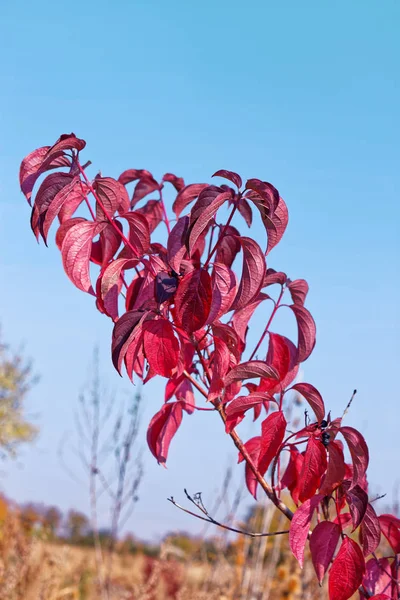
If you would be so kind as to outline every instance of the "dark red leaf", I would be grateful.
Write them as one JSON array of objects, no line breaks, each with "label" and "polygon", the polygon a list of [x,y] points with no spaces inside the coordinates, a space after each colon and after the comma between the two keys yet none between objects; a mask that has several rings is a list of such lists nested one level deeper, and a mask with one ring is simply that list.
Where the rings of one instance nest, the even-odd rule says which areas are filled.
[{"label": "dark red leaf", "polygon": [[175,305],[178,320],[183,329],[188,333],[192,333],[202,327],[207,321],[211,306],[212,294],[211,278],[207,271],[203,269],[196,269],[183,277],[179,284],[177,292],[175,296]]},{"label": "dark red leaf", "polygon": [[303,279],[298,279],[290,282],[287,286],[289,290],[294,304],[298,304],[303,306],[309,289],[308,283]]},{"label": "dark red leaf", "polygon": [[326,450],[322,442],[312,437],[310,437],[309,441],[308,441],[303,464],[302,471],[300,475],[300,482],[299,499],[302,503],[314,495],[319,486],[321,477],[325,473],[327,466],[327,461]]},{"label": "dark red leaf", "polygon": [[212,285],[212,299],[210,312],[206,323],[212,323],[220,318],[229,311],[237,292],[237,282],[235,273],[225,265],[220,263],[214,263],[211,277]]},{"label": "dark red leaf", "polygon": [[321,487],[320,492],[325,495],[328,495],[342,483],[345,476],[345,465],[343,451],[337,441],[331,441],[327,448],[329,457],[327,471]]},{"label": "dark red leaf", "polygon": [[167,320],[163,318],[145,322],[143,326],[144,353],[149,364],[156,374],[166,377],[171,377],[176,370],[178,362],[180,348],[178,340],[175,335],[172,324]]},{"label": "dark red leaf", "polygon": [[316,335],[316,328],[314,320],[309,311],[302,306],[294,304],[290,306],[297,320],[298,332],[298,362],[303,362],[309,357],[315,345]]},{"label": "dark red leaf", "polygon": [[329,566],[340,538],[341,530],[338,525],[328,521],[322,521],[315,526],[310,539],[310,549],[314,568],[320,585]]},{"label": "dark red leaf", "polygon": [[214,173],[212,177],[216,177],[216,176],[224,178],[230,181],[239,188],[242,186],[242,180],[240,176],[237,173],[226,170],[218,170],[218,171]]},{"label": "dark red leaf", "polygon": [[140,310],[127,311],[116,323],[113,330],[112,339],[112,360],[115,368],[121,375],[121,368],[130,344],[131,344],[139,331],[141,331],[141,323],[147,314]]},{"label": "dark red leaf", "polygon": [[303,455],[299,452],[296,446],[290,446],[290,456],[288,464],[284,474],[281,480],[281,484],[282,488],[288,488],[292,496],[293,501],[298,505],[298,494],[297,490],[299,482],[299,479],[304,459]]},{"label": "dark red leaf", "polygon": [[252,209],[250,205],[245,198],[241,197],[239,201],[237,207],[240,214],[241,214],[245,221],[249,228],[252,224]]},{"label": "dark red leaf", "polygon": [[312,519],[315,510],[323,498],[323,495],[317,495],[307,500],[301,507],[297,509],[290,524],[289,539],[290,547],[293,554],[298,561],[302,569],[304,561],[304,550]]},{"label": "dark red leaf", "polygon": [[99,221],[107,219],[107,215],[111,218],[113,217],[115,212],[126,213],[129,209],[129,198],[125,187],[118,181],[110,177],[101,177],[97,176],[93,183],[93,188],[104,209],[100,206],[99,202],[96,202],[96,219]]},{"label": "dark red leaf", "polygon": [[343,541],[336,557],[329,572],[329,600],[348,600],[356,592],[362,581],[365,570],[365,561],[361,550],[357,543],[350,538],[346,537]]},{"label": "dark red leaf", "polygon": [[297,349],[291,341],[287,338],[278,334],[269,332],[269,344],[266,362],[272,366],[279,374],[278,382],[268,379],[260,381],[259,391],[265,391],[273,394],[278,393],[286,387],[295,377],[298,370],[298,366],[296,362],[297,358]]},{"label": "dark red leaf", "polygon": [[278,411],[269,415],[262,423],[261,448],[259,458],[258,467],[261,473],[264,474],[275,457],[283,440],[285,433],[287,423],[282,411]]},{"label": "dark red leaf", "polygon": [[268,243],[266,253],[267,254],[279,243],[283,236],[287,226],[288,222],[288,210],[286,204],[282,198],[279,198],[279,202],[275,212],[271,216],[270,220],[265,219],[264,224],[266,228],[268,236]]},{"label": "dark red leaf", "polygon": [[31,219],[31,226],[36,238],[41,232],[45,242],[47,237],[43,234],[43,221],[49,207],[60,191],[63,192],[64,188],[69,187],[74,178],[73,176],[67,173],[57,172],[47,176],[41,184],[37,193]]},{"label": "dark red leaf", "polygon": [[45,169],[42,168],[43,162],[51,146],[45,146],[35,150],[26,156],[21,163],[19,176],[21,189],[30,204],[31,197],[33,188],[36,181],[44,172],[58,167],[69,166],[71,162],[69,158],[62,155],[55,158],[49,163]]},{"label": "dark red leaf", "polygon": [[237,362],[240,358],[241,352],[241,343],[239,338],[237,334],[233,328],[228,325],[221,323],[216,324],[214,323],[212,327],[214,337],[220,338],[224,341],[228,348],[234,358],[233,362]]},{"label": "dark red leaf", "polygon": [[206,184],[190,184],[179,191],[179,192],[173,204],[172,208],[177,218],[180,216],[181,212],[185,209],[187,205],[191,203],[194,199],[198,197],[202,190],[209,186]]},{"label": "dark red leaf", "polygon": [[306,400],[314,412],[316,416],[318,422],[321,422],[323,420],[325,413],[325,408],[324,403],[322,397],[316,388],[310,384],[306,383],[299,383],[294,385],[291,389],[295,390],[301,394]]},{"label": "dark red leaf", "polygon": [[172,184],[178,192],[184,188],[185,186],[184,179],[175,175],[170,173],[167,173],[163,176],[162,181],[164,182],[168,182]]},{"label": "dark red leaf", "polygon": [[171,267],[176,273],[180,273],[181,263],[183,258],[187,252],[185,242],[189,226],[189,216],[184,216],[179,219],[173,228],[168,238],[167,249],[168,257],[168,261]]},{"label": "dark red leaf", "polygon": [[275,369],[263,361],[256,360],[252,361],[248,361],[237,365],[231,369],[225,379],[226,387],[235,381],[254,378],[258,377],[278,379],[278,374]]},{"label": "dark red leaf", "polygon": [[266,269],[265,257],[260,247],[252,238],[240,237],[239,240],[243,250],[243,260],[242,273],[238,291],[232,307],[235,310],[239,310],[253,301],[258,295],[261,289],[264,280]]},{"label": "dark red leaf", "polygon": [[382,533],[383,533],[392,548],[396,554],[400,553],[400,520],[394,516],[390,514],[384,514],[379,516],[379,521]]},{"label": "dark red leaf", "polygon": [[85,221],[76,223],[67,231],[63,240],[61,250],[64,269],[71,281],[81,290],[95,295],[90,280],[89,264],[92,247],[93,238],[101,232],[106,223],[91,222],[84,220]]},{"label": "dark red leaf", "polygon": [[345,492],[345,496],[347,504],[348,504],[353,524],[353,531],[360,525],[363,520],[368,504],[368,496],[366,492],[358,485],[354,486],[350,489],[346,489],[345,483],[343,485]]},{"label": "dark red leaf", "polygon": [[[263,223],[267,219],[270,214],[273,213],[278,205],[280,199],[278,190],[271,184],[267,182],[264,182],[258,179],[249,179],[246,183],[246,190],[253,190],[248,194],[247,194],[256,205],[260,212]],[[255,191],[255,194],[251,193]]]},{"label": "dark red leaf", "polygon": [[164,404],[161,409],[152,419],[149,425],[147,433],[147,442],[152,453],[160,464],[165,465],[167,459],[170,443],[177,431],[182,421],[182,402]]},{"label": "dark red leaf", "polygon": [[155,281],[155,295],[157,302],[161,304],[169,300],[175,293],[177,289],[178,281],[177,277],[171,276],[166,272],[161,272],[156,275]]},{"label": "dark red leaf", "polygon": [[[113,259],[121,244],[121,236],[117,232],[111,223],[104,222],[104,227],[101,232],[99,240],[93,243],[90,260],[102,266],[106,265]],[[122,234],[122,226],[116,219],[114,222],[118,229]]]},{"label": "dark red leaf", "polygon": [[367,445],[361,433],[351,427],[340,427],[339,431],[340,431],[345,439],[349,448],[352,459],[353,467],[353,478],[352,485],[360,484],[361,485],[367,470],[369,462],[369,453]]},{"label": "dark red leaf", "polygon": [[278,272],[271,268],[267,269],[262,288],[272,285],[277,284],[283,285],[285,284],[287,280],[287,276],[286,274],[282,272]]},{"label": "dark red leaf", "polygon": [[61,188],[53,199],[48,208],[44,216],[42,227],[42,234],[46,243],[47,239],[47,236],[52,223],[57,216],[59,217],[61,223],[72,216],[79,206],[84,200],[88,191],[87,185],[81,182],[79,178],[75,178],[67,185]]},{"label": "dark red leaf", "polygon": [[364,518],[361,524],[360,531],[360,543],[363,550],[364,556],[367,556],[376,550],[379,545],[381,536],[381,529],[379,520],[373,507],[370,503],[368,503]]}]

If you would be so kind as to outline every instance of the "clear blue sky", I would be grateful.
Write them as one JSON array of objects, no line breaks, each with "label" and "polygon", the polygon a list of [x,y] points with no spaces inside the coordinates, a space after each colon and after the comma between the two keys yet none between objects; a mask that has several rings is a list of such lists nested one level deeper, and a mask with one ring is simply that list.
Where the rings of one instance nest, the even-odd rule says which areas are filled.
[{"label": "clear blue sky", "polygon": [[[85,381],[93,343],[101,344],[104,378],[118,390],[129,388],[109,367],[110,321],[96,313],[92,299],[75,289],[63,273],[57,248],[38,247],[29,229],[29,209],[17,186],[19,160],[35,147],[53,143],[60,133],[73,131],[88,141],[86,155],[104,175],[116,176],[127,167],[146,168],[158,175],[171,170],[193,182],[206,180],[218,167],[274,182],[289,205],[290,224],[283,242],[271,255],[270,266],[287,271],[292,278],[306,277],[311,287],[308,304],[319,327],[316,351],[304,365],[304,378],[318,386],[333,414],[340,414],[354,386],[360,391],[347,422],[363,430],[371,449],[370,479],[373,489],[390,493],[399,469],[400,444],[397,377],[399,361],[399,113],[400,5],[397,0],[320,2],[218,1],[188,2],[170,1],[61,2],[3,0],[0,9],[1,64],[0,69],[0,260],[1,272],[0,317],[6,339],[16,345],[23,341],[42,378],[29,400],[29,412],[36,414],[42,433],[34,448],[26,449],[18,464],[2,465],[1,488],[17,500],[34,500],[87,510],[86,491],[69,481],[58,463],[57,448],[64,431],[73,431],[73,414],[79,389]],[[187,418],[171,449],[168,471],[160,468],[146,452],[146,478],[137,512],[129,525],[140,535],[153,538],[170,528],[196,529],[198,525],[164,501],[170,494],[180,498],[183,486],[211,497],[232,453],[216,418],[206,413]],[[163,384],[151,384],[145,391],[144,424],[161,405]]]}]

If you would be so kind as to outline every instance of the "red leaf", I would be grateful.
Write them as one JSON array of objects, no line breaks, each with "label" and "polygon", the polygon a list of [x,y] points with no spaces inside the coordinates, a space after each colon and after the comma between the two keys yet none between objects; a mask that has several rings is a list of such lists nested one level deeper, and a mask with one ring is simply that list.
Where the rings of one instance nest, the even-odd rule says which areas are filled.
[{"label": "red leaf", "polygon": [[179,284],[177,292],[175,296],[175,304],[177,317],[182,327],[186,332],[191,333],[201,328],[207,321],[211,306],[212,296],[211,278],[207,271],[203,269],[196,269],[183,277]]},{"label": "red leaf", "polygon": [[198,197],[202,190],[209,186],[206,184],[190,184],[179,191],[179,192],[173,204],[172,208],[177,218],[186,207],[189,204],[196,198]]},{"label": "red leaf", "polygon": [[211,279],[212,283],[212,299],[210,312],[206,323],[211,323],[219,319],[223,315],[229,311],[237,292],[237,282],[235,273],[225,265],[220,263],[214,263]]},{"label": "red leaf", "polygon": [[316,416],[318,422],[321,422],[323,420],[325,413],[325,408],[324,403],[322,397],[316,388],[310,384],[306,383],[299,383],[294,385],[291,389],[299,392],[307,401],[314,412]]},{"label": "red leaf", "polygon": [[260,247],[252,238],[240,237],[239,240],[243,250],[243,261],[242,274],[238,291],[234,302],[232,308],[236,310],[240,309],[247,305],[255,299],[260,291],[263,283],[266,270],[265,257]]},{"label": "red leaf", "polygon": [[280,199],[278,190],[270,183],[261,181],[261,180],[253,178],[248,180],[246,183],[246,190],[253,190],[248,194],[247,194],[256,205],[260,212],[263,223],[273,213],[278,205]]},{"label": "red leaf", "polygon": [[69,187],[74,180],[73,176],[67,173],[57,172],[47,176],[41,184],[37,193],[31,219],[31,227],[36,237],[41,233],[44,240],[46,243],[46,237],[43,233],[43,220],[49,207],[60,192]]},{"label": "red leaf", "polygon": [[[257,436],[247,441],[244,445],[244,447],[247,451],[254,465],[257,465],[259,456],[260,449],[260,445],[261,437]],[[258,481],[251,468],[246,461],[245,468],[245,479],[247,488],[252,496],[256,499],[256,494],[258,485]],[[238,463],[242,462],[244,459],[243,455],[239,451]]]},{"label": "red leaf", "polygon": [[90,280],[89,263],[92,247],[93,238],[101,232],[105,225],[105,223],[90,222],[86,221],[76,223],[68,229],[63,240],[61,250],[64,269],[71,281],[81,290],[95,295]]},{"label": "red leaf", "polygon": [[284,285],[287,281],[287,276],[286,274],[282,272],[278,272],[271,268],[267,269],[262,288],[272,285],[277,284]]},{"label": "red leaf", "polygon": [[327,464],[326,449],[320,441],[312,437],[309,439],[304,457],[304,461],[300,478],[299,500],[303,502],[313,496],[318,488],[320,483],[320,479],[326,470]]},{"label": "red leaf", "polygon": [[293,554],[298,561],[302,569],[304,560],[304,553],[305,545],[309,531],[312,518],[316,508],[323,498],[323,495],[316,495],[306,501],[301,507],[297,509],[290,524],[289,539],[290,547]]},{"label": "red leaf", "polygon": [[213,401],[222,396],[224,385],[224,378],[229,367],[230,359],[230,353],[224,341],[218,338],[214,338],[214,352],[212,358],[212,376],[207,401]]},{"label": "red leaf", "polygon": [[333,563],[329,573],[329,596],[330,600],[347,600],[356,592],[362,581],[365,570],[365,561],[361,550],[357,543],[350,538],[346,537],[343,541],[338,553]]},{"label": "red leaf", "polygon": [[315,571],[320,585],[329,566],[335,551],[338,542],[340,538],[341,530],[338,525],[328,521],[322,521],[315,526],[310,539],[310,550]]},{"label": "red leaf", "polygon": [[342,483],[345,476],[345,465],[343,451],[337,441],[331,441],[327,448],[329,457],[327,471],[321,487],[320,492],[325,495],[328,495]]},{"label": "red leaf", "polygon": [[279,243],[283,236],[287,226],[288,222],[288,210],[286,204],[282,198],[279,198],[279,202],[275,212],[271,216],[270,220],[265,219],[264,224],[266,228],[268,236],[268,243],[266,253],[267,254]]},{"label": "red leaf", "polygon": [[224,178],[230,181],[239,188],[242,186],[242,180],[240,176],[237,173],[226,170],[219,170],[213,174],[212,177],[216,177],[216,176]]},{"label": "red leaf", "polygon": [[152,192],[160,189],[158,182],[150,175],[145,176],[141,177],[135,188],[131,201],[131,209],[142,199],[147,195]]},{"label": "red leaf", "polygon": [[291,494],[292,498],[296,505],[298,504],[298,491],[299,479],[303,464],[304,460],[304,456],[299,452],[296,446],[290,446],[290,456],[288,464],[284,474],[281,480],[281,484],[282,488],[287,487]]},{"label": "red leaf", "polygon": [[189,216],[185,216],[178,219],[169,236],[167,245],[168,261],[171,267],[176,273],[180,272],[181,263],[183,258],[187,252],[185,241],[189,226]]},{"label": "red leaf", "polygon": [[257,406],[262,406],[264,402],[275,401],[273,397],[265,393],[255,392],[250,394],[247,396],[240,396],[231,401],[227,406],[225,413],[227,418],[226,425],[226,433],[230,433],[243,419],[246,411]]},{"label": "red leaf", "polygon": [[192,210],[190,220],[190,229],[188,245],[190,254],[193,255],[193,250],[200,236],[208,226],[215,216],[217,211],[226,201],[232,197],[231,192],[224,192],[211,195],[212,200],[209,203],[207,195],[203,201],[203,196],[207,194],[209,188],[207,188],[202,191],[195,205]]},{"label": "red leaf", "polygon": [[287,423],[282,411],[278,411],[269,415],[262,423],[261,447],[258,465],[259,470],[263,474],[266,472],[270,464],[275,457],[280,447],[284,437]]},{"label": "red leaf", "polygon": [[384,514],[379,516],[379,521],[382,533],[383,533],[392,548],[396,554],[400,553],[400,519],[397,518],[390,514]]},{"label": "red leaf", "polygon": [[212,325],[213,336],[222,339],[226,344],[234,359],[233,362],[237,362],[240,358],[241,352],[241,345],[240,340],[237,334],[233,328],[228,325],[222,323],[218,323]]},{"label": "red leaf", "polygon": [[19,176],[21,189],[30,204],[31,197],[33,188],[36,181],[45,171],[59,167],[65,166],[69,166],[71,162],[69,158],[62,155],[54,158],[50,163],[48,163],[46,168],[43,168],[43,162],[51,146],[45,146],[35,150],[26,156],[21,163]]},{"label": "red leaf", "polygon": [[297,320],[298,332],[298,362],[303,362],[309,357],[315,345],[316,337],[316,328],[314,320],[309,311],[302,306],[294,304],[290,306]]},{"label": "red leaf", "polygon": [[390,575],[390,566],[388,558],[381,558],[377,560],[372,558],[366,562],[366,571],[362,583],[368,594],[372,595],[377,594],[381,594],[385,597],[384,592],[390,591],[392,582]]},{"label": "red leaf", "polygon": [[341,513],[339,519],[339,515],[335,517],[332,522],[336,524],[341,525],[340,526],[342,530],[348,527],[352,526],[352,518],[350,512],[345,512],[347,513]]},{"label": "red leaf", "polygon": [[124,185],[128,185],[127,184],[142,178],[152,178],[152,174],[149,171],[141,169],[127,169],[119,176],[118,181]]},{"label": "red leaf", "polygon": [[[236,332],[237,332],[243,343],[245,343],[247,328],[248,330],[248,323],[258,306],[265,300],[270,300],[271,298],[266,294],[260,293],[257,298],[257,299],[240,309],[235,311],[232,318],[232,324]],[[270,362],[268,358],[266,362]]]},{"label": "red leaf", "polygon": [[151,234],[163,219],[163,212],[162,207],[160,201],[156,200],[149,200],[143,207],[136,209],[135,213],[143,215],[146,219],[149,225],[149,230]]},{"label": "red leaf", "polygon": [[235,366],[231,370],[225,378],[225,385],[227,386],[235,381],[253,378],[257,377],[278,379],[278,374],[275,369],[264,362],[264,361],[255,360],[253,361],[248,361]]},{"label": "red leaf", "polygon": [[178,192],[184,188],[185,187],[184,180],[183,178],[178,177],[173,174],[169,173],[167,173],[163,176],[162,181],[164,182],[168,182],[172,184]]},{"label": "red leaf", "polygon": [[100,275],[98,280],[99,284],[97,297],[101,301],[104,312],[114,320],[118,319],[118,297],[123,283],[121,275],[124,270],[135,266],[136,261],[129,259],[116,259],[106,266]]},{"label": "red leaf", "polygon": [[[112,218],[115,212],[126,213],[129,209],[129,198],[125,187],[118,181],[110,177],[101,177],[97,176],[93,183],[93,188],[96,194],[103,206],[108,216]],[[96,219],[99,221],[108,219],[102,207],[96,201]]]},{"label": "red leaf", "polygon": [[164,404],[160,411],[153,417],[149,425],[147,433],[147,442],[152,453],[160,464],[165,465],[167,458],[170,443],[181,423],[182,419],[182,402]]},{"label": "red leaf", "polygon": [[369,453],[367,445],[361,433],[351,427],[341,427],[339,430],[345,439],[349,448],[352,459],[353,469],[353,476],[352,485],[362,484],[369,462]]},{"label": "red leaf", "polygon": [[364,556],[367,556],[376,550],[379,545],[381,536],[381,529],[379,520],[372,505],[368,503],[366,510],[365,515],[360,528],[360,542],[362,546]]},{"label": "red leaf", "polygon": [[[122,214],[121,217],[127,220],[129,225],[129,240],[131,244],[135,248],[138,257],[148,252],[150,244],[150,230],[148,222],[145,216],[135,211]],[[129,252],[130,254],[130,249],[125,248]]]},{"label": "red leaf", "polygon": [[[348,504],[353,524],[353,531],[360,525],[364,517],[368,504],[368,495],[358,484],[350,489],[345,491],[345,496],[347,504]],[[343,484],[344,489],[346,484]]]},{"label": "red leaf", "polygon": [[269,344],[266,362],[276,369],[279,375],[279,381],[277,382],[270,380],[263,380],[260,382],[259,391],[266,391],[272,394],[279,393],[289,385],[296,376],[298,371],[297,356],[297,349],[291,340],[285,337],[275,333],[269,333]]},{"label": "red leaf", "polygon": [[167,320],[163,318],[146,322],[143,326],[144,353],[151,368],[158,374],[165,377],[171,377],[177,367],[180,349],[178,340],[175,336],[172,324]]},{"label": "red leaf", "polygon": [[87,186],[81,182],[79,178],[74,178],[70,183],[62,188],[53,199],[48,208],[44,216],[42,227],[42,234],[45,242],[47,242],[47,236],[52,223],[58,215],[61,223],[67,219],[71,218],[73,214],[78,207],[84,200],[88,190]]},{"label": "red leaf", "polygon": [[287,286],[289,290],[294,304],[298,304],[303,306],[309,289],[308,283],[303,279],[298,279],[290,282]]},{"label": "red leaf", "polygon": [[232,226],[228,226],[225,230],[225,234],[218,246],[215,259],[216,262],[225,264],[227,267],[231,267],[237,255],[240,251],[241,247],[239,240],[240,235],[238,230]]}]

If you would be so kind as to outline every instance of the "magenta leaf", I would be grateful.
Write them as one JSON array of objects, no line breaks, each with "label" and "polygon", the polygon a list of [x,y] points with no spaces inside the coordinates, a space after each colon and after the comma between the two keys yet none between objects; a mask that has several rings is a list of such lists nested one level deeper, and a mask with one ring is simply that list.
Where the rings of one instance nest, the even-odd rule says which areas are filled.
[{"label": "magenta leaf", "polygon": [[131,244],[135,249],[138,257],[148,252],[150,244],[150,230],[148,221],[145,216],[135,211],[136,212],[128,212],[121,215],[122,218],[126,219],[129,225],[129,240]]},{"label": "magenta leaf", "polygon": [[230,361],[230,353],[228,347],[222,339],[216,338],[214,340],[214,352],[212,356],[212,376],[209,389],[208,397],[207,401],[213,401],[222,397],[224,387],[224,378],[229,367]]},{"label": "magenta leaf", "polygon": [[124,185],[126,185],[132,182],[142,178],[152,178],[152,174],[149,171],[141,169],[127,169],[119,176],[118,181]]},{"label": "magenta leaf", "polygon": [[172,230],[168,238],[167,249],[168,261],[171,267],[176,273],[180,272],[181,263],[183,258],[187,252],[185,242],[189,226],[189,219],[188,215],[183,217],[179,218]]},{"label": "magenta leaf", "polygon": [[158,182],[150,175],[146,175],[141,177],[135,187],[133,195],[130,203],[132,208],[141,200],[146,196],[152,192],[160,189]]},{"label": "magenta leaf", "polygon": [[379,521],[382,533],[385,537],[396,554],[400,553],[400,520],[393,515],[389,514],[384,514],[379,516]]},{"label": "magenta leaf", "polygon": [[327,447],[329,457],[328,462],[327,471],[320,489],[320,492],[325,495],[329,495],[335,489],[343,482],[345,475],[345,465],[343,451],[341,447],[337,441],[331,441]]},{"label": "magenta leaf", "polygon": [[232,182],[239,189],[242,185],[242,180],[240,176],[237,173],[222,169],[214,173],[212,177],[221,177],[226,179]]},{"label": "magenta leaf", "polygon": [[42,235],[46,244],[49,230],[55,218],[58,216],[61,223],[70,218],[84,200],[88,192],[87,186],[81,182],[79,178],[74,178],[70,183],[60,189],[53,199],[44,215],[42,223]]},{"label": "magenta leaf", "polygon": [[193,254],[193,250],[200,236],[205,230],[214,218],[217,211],[231,196],[231,192],[224,192],[211,195],[211,202],[209,202],[207,195],[209,188],[205,188],[201,193],[196,203],[191,212],[190,222],[189,237],[188,245],[190,254]]},{"label": "magenta leaf", "polygon": [[345,537],[329,572],[329,600],[349,600],[361,584],[365,570],[365,561],[361,550],[357,543],[350,538]]},{"label": "magenta leaf", "polygon": [[231,267],[237,255],[240,251],[241,245],[239,241],[240,235],[238,230],[231,226],[225,227],[225,234],[221,241],[220,241],[216,252],[215,261],[219,263],[225,264],[229,268]]},{"label": "magenta leaf", "polygon": [[315,526],[310,539],[310,549],[314,568],[320,585],[329,566],[340,538],[341,531],[339,525],[333,523],[328,521],[322,521]]},{"label": "magenta leaf", "polygon": [[351,489],[346,489],[346,481],[343,485],[343,488],[345,488],[345,496],[349,509],[352,518],[353,526],[353,531],[360,525],[364,518],[365,513],[367,509],[368,503],[368,496],[366,492],[358,485],[353,486]]},{"label": "magenta leaf", "polygon": [[109,316],[115,321],[118,317],[118,297],[123,284],[122,275],[125,269],[133,268],[136,264],[136,261],[129,259],[116,259],[106,266],[102,271],[98,280],[98,285],[96,288],[98,301],[100,301],[103,312]]},{"label": "magenta leaf", "polygon": [[301,394],[306,400],[314,412],[316,416],[318,423],[324,418],[325,412],[325,408],[323,400],[321,395],[315,387],[310,384],[306,383],[299,383],[294,385],[291,389],[295,390]]},{"label": "magenta leaf", "polygon": [[211,278],[212,282],[212,299],[210,312],[206,323],[212,323],[220,318],[229,311],[236,295],[237,291],[237,282],[235,273],[228,267],[223,264],[215,262],[214,264]]},{"label": "magenta leaf", "polygon": [[323,495],[316,495],[309,499],[296,510],[290,525],[289,538],[289,542],[292,553],[298,561],[301,568],[303,568],[304,560],[304,554],[305,546],[313,515],[316,508],[323,498]]},{"label": "magenta leaf", "polygon": [[294,304],[290,306],[296,318],[298,329],[298,362],[303,362],[309,357],[315,346],[316,334],[316,328],[314,320],[309,311],[302,306]]},{"label": "magenta leaf", "polygon": [[112,360],[115,368],[121,375],[122,362],[125,360],[130,344],[134,342],[139,334],[142,335],[141,324],[147,314],[141,310],[133,310],[127,312],[118,319],[114,327],[112,337]]},{"label": "magenta leaf", "polygon": [[[232,324],[235,330],[238,334],[244,344],[246,339],[246,334],[248,327],[248,323],[258,306],[265,300],[270,300],[271,298],[266,294],[260,293],[254,301],[235,311],[232,318]],[[266,362],[270,362],[268,358]]]},{"label": "magenta leaf", "polygon": [[155,230],[158,225],[162,222],[163,218],[163,212],[161,204],[159,200],[149,200],[144,206],[135,210],[135,213],[143,215],[146,219],[148,221],[150,234]]},{"label": "magenta leaf", "polygon": [[242,272],[238,292],[232,307],[235,310],[239,310],[253,301],[258,295],[263,284],[266,270],[265,257],[260,247],[252,238],[240,237],[239,240],[243,250],[243,263]]},{"label": "magenta leaf", "polygon": [[171,173],[165,173],[162,179],[163,182],[167,182],[171,183],[178,192],[182,190],[185,186],[184,179],[175,175]]},{"label": "magenta leaf", "polygon": [[261,473],[264,474],[275,457],[282,443],[285,433],[287,423],[282,411],[278,411],[269,415],[262,423],[261,447],[260,452],[258,466]]},{"label": "magenta leaf", "polygon": [[372,595],[381,594],[385,596],[384,592],[390,591],[392,582],[390,574],[390,564],[388,558],[380,558],[377,560],[372,558],[367,561],[365,574],[362,583],[368,594]]}]

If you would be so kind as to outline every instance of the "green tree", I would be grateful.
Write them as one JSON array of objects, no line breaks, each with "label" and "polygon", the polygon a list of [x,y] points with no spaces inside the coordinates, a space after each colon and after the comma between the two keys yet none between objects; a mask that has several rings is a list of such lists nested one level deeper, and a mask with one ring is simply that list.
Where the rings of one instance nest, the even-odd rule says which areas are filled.
[{"label": "green tree", "polygon": [[7,346],[0,342],[0,452],[4,457],[15,455],[17,447],[22,443],[32,441],[37,433],[37,428],[28,421],[25,415],[24,406],[24,402],[27,394],[36,380],[32,375],[31,364],[25,360],[21,354],[11,352]]},{"label": "green tree", "polygon": [[66,525],[67,533],[69,538],[73,543],[77,543],[81,541],[84,536],[88,533],[89,525],[89,521],[86,515],[80,512],[74,510],[70,510],[67,516]]}]

